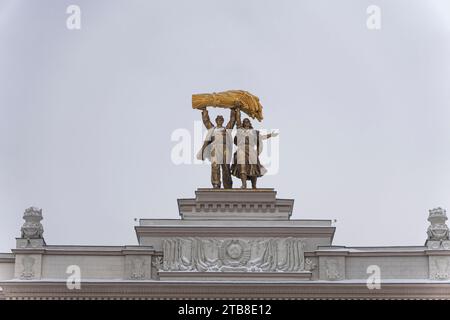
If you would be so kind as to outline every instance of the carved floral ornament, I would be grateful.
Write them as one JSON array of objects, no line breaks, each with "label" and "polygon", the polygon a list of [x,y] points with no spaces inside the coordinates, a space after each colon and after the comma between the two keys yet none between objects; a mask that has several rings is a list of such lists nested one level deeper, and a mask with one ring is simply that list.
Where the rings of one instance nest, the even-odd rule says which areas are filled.
[{"label": "carved floral ornament", "polygon": [[20,278],[23,279],[31,279],[35,277],[34,267],[36,260],[36,259],[30,256],[24,256],[22,259],[22,265],[23,269],[20,275]]},{"label": "carved floral ornament", "polygon": [[294,238],[262,238],[249,240],[247,239],[215,239],[193,238],[171,238],[163,241],[163,258],[156,261],[155,266],[161,271],[181,271],[214,272],[235,271],[268,272],[299,272],[311,270],[315,267],[310,260],[304,258],[304,251],[305,243],[302,239]]},{"label": "carved floral ornament", "polygon": [[446,280],[450,279],[450,257],[446,257],[445,256],[441,257],[433,257],[433,258],[430,262],[430,278],[433,280]]},{"label": "carved floral ornament", "polygon": [[126,257],[125,264],[125,278],[132,280],[143,280],[151,278],[151,258],[148,256],[144,256],[132,255]]},{"label": "carved floral ornament", "polygon": [[339,261],[336,259],[328,258],[325,262],[325,274],[327,279],[330,280],[340,280],[344,277],[343,276],[340,272],[341,267]]}]

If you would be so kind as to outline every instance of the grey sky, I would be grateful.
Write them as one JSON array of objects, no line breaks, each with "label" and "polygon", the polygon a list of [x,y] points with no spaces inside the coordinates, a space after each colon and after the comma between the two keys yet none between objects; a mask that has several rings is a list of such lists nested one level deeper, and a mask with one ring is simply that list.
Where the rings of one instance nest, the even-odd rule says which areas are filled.
[{"label": "grey sky", "polygon": [[[447,0],[413,1],[296,1],[209,1],[43,1],[0,0],[0,252],[8,252],[19,234],[24,209],[32,205],[43,208],[45,237],[48,244],[136,244],[133,218],[178,218],[176,198],[193,196],[196,187],[209,187],[209,167],[200,165],[174,165],[171,161],[171,133],[178,128],[193,129],[193,122],[200,119],[200,113],[191,109],[191,94],[232,89],[245,89],[259,96],[264,107],[265,121],[255,126],[280,129],[280,169],[278,174],[260,179],[260,187],[275,187],[282,198],[295,198],[293,219],[338,219],[335,245],[422,245],[426,238],[428,209],[439,206],[450,208],[450,4]],[[82,30],[70,32],[66,27],[66,6],[78,4],[82,11]],[[366,8],[373,3],[381,8],[382,28],[379,32],[366,29]]]}]

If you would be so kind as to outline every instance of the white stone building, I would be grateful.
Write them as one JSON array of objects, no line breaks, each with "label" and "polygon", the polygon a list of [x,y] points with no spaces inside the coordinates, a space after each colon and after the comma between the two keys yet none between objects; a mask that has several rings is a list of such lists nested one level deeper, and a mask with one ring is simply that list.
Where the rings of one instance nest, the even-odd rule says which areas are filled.
[{"label": "white stone building", "polygon": [[180,220],[141,219],[139,225],[135,227],[139,245],[129,246],[76,246],[47,245],[43,236],[42,211],[32,207],[25,211],[21,237],[17,239],[17,247],[10,253],[0,254],[0,299],[121,299],[242,298],[344,299],[353,298],[450,299],[450,242],[445,209],[430,209],[428,235],[425,245],[394,247],[354,247],[332,246],[335,229],[330,220],[290,220],[294,201],[289,199],[277,199],[274,189],[240,190],[197,189],[195,199],[178,199]]}]

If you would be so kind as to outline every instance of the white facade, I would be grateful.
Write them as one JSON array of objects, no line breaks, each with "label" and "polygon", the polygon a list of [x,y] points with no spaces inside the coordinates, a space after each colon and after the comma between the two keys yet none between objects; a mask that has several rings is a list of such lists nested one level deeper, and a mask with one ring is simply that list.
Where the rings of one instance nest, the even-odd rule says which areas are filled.
[{"label": "white facade", "polygon": [[[0,254],[0,299],[76,299],[95,298],[114,299],[143,298],[328,298],[417,298],[450,299],[450,245],[445,210],[439,209],[430,210],[428,238],[424,246],[386,247],[345,247],[332,245],[335,230],[330,220],[290,220],[294,200],[276,198],[276,193],[273,189],[237,190],[197,189],[195,199],[178,199],[181,220],[142,219],[136,229],[139,246],[67,246],[47,245],[42,236],[41,211],[35,208],[26,209],[21,238],[17,238],[17,247],[9,254]],[[75,269],[80,271],[80,287],[76,289],[77,275]]]}]

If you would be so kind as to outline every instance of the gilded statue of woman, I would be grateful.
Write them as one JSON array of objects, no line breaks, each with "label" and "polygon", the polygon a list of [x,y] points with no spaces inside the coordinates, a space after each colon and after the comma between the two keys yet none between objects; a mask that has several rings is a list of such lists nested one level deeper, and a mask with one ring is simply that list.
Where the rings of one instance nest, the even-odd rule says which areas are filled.
[{"label": "gilded statue of woman", "polygon": [[261,141],[272,137],[275,137],[279,134],[274,132],[263,136],[258,130],[253,129],[250,119],[246,118],[241,123],[240,110],[236,108],[236,118],[237,132],[233,143],[238,147],[233,158],[233,163],[231,167],[231,174],[242,180],[242,184],[241,188],[246,189],[247,187],[247,180],[251,180],[252,188],[256,189],[257,178],[263,176],[267,171],[261,164],[259,160],[259,155],[262,150],[262,146]]}]

